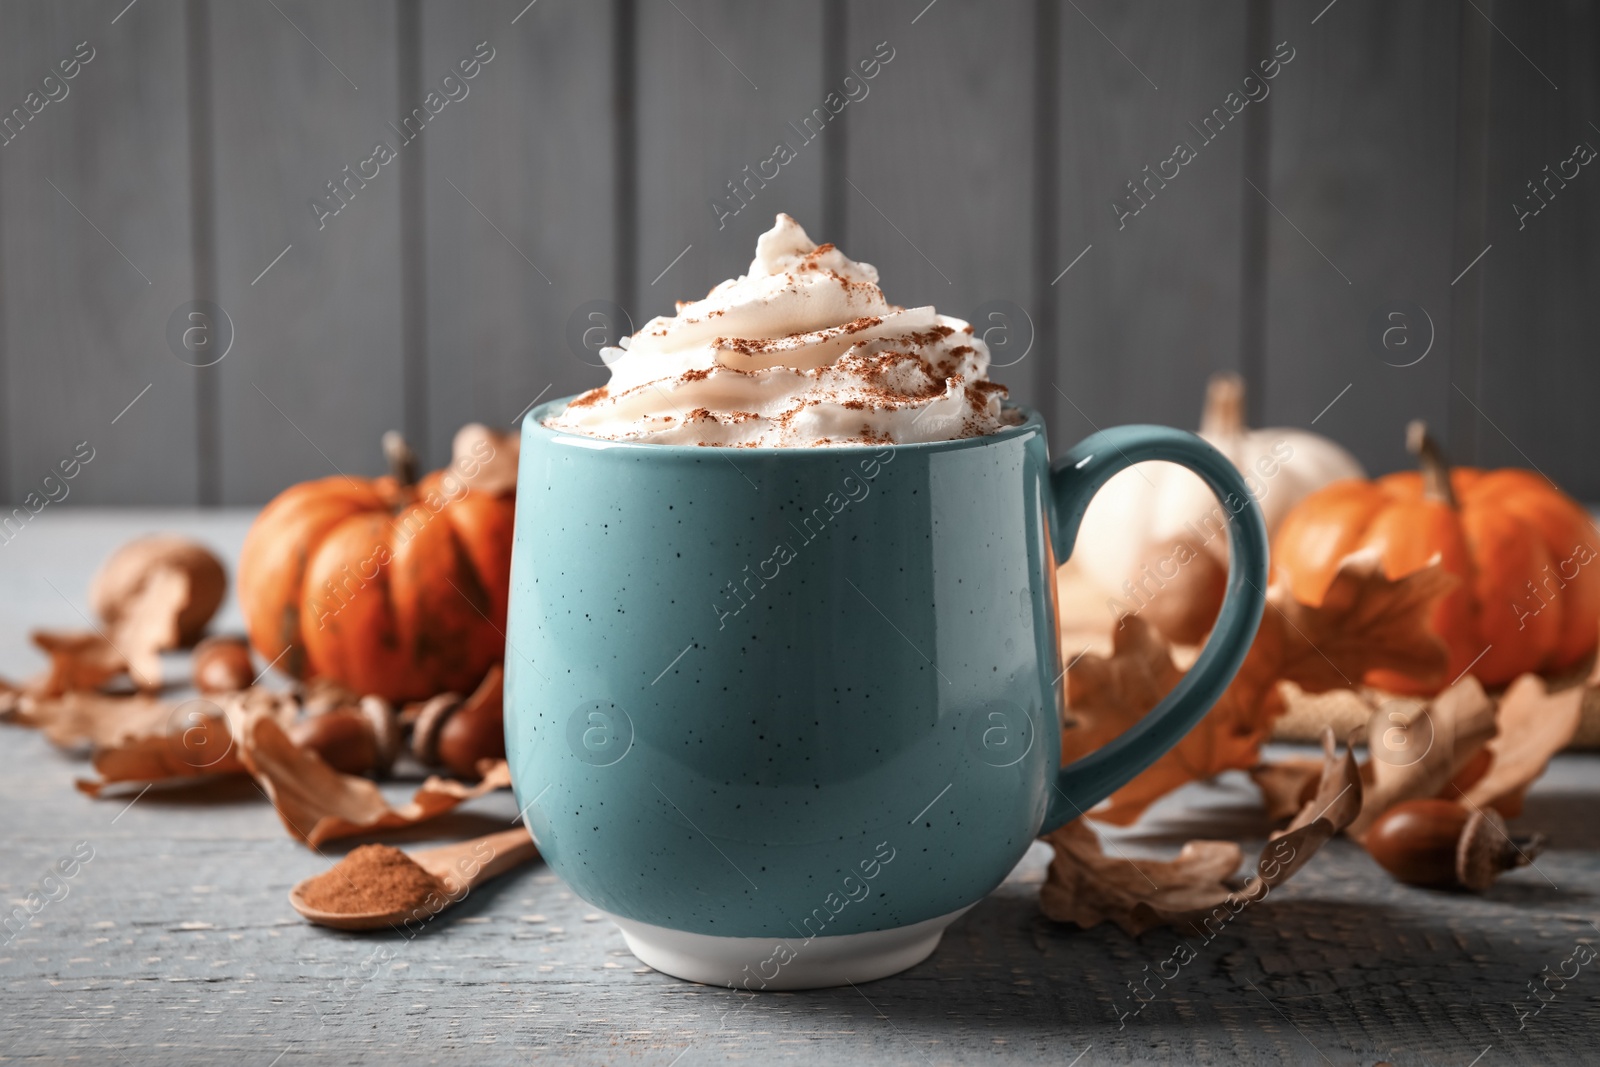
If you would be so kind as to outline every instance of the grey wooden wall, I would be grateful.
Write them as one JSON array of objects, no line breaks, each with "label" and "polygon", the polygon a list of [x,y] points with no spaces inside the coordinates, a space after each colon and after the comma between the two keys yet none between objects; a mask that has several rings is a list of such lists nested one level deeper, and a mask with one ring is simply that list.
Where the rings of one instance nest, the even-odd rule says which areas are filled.
[{"label": "grey wooden wall", "polygon": [[[1577,143],[1600,144],[1600,18],[1589,3],[1492,0],[1222,0],[1185,4],[1037,0],[747,3],[730,0],[354,0],[333,4],[296,0],[3,0],[0,20],[0,250],[0,499],[20,501],[84,441],[93,449],[65,504],[258,504],[295,479],[378,470],[378,434],[400,427],[438,464],[462,421],[508,424],[529,402],[599,384],[605,373],[567,334],[593,301],[622,307],[635,325],[741,269],[779,209],[882,270],[890,298],[967,317],[1010,305],[1012,341],[998,378],[1047,413],[1059,446],[1099,426],[1135,420],[1193,425],[1204,377],[1222,367],[1246,373],[1256,421],[1310,425],[1341,440],[1377,471],[1404,465],[1403,423],[1419,414],[1438,426],[1461,461],[1536,466],[1587,500],[1600,500],[1596,243],[1600,230],[1600,175],[1572,161]],[[225,358],[209,367],[169,338],[173,316],[195,299],[221,306],[233,335]],[[794,130],[883,41],[894,56],[819,137],[804,144]],[[720,228],[710,203],[785,140],[797,157]],[[406,144],[395,128],[483,41],[491,60]],[[321,225],[310,204],[382,141],[397,155]],[[1181,142],[1196,155],[1121,222],[1113,205]],[[1290,51],[1262,98],[1229,115],[1252,69]],[[84,42],[94,53],[69,82],[57,70]],[[1216,108],[1229,121],[1210,140],[1199,129]]]}]

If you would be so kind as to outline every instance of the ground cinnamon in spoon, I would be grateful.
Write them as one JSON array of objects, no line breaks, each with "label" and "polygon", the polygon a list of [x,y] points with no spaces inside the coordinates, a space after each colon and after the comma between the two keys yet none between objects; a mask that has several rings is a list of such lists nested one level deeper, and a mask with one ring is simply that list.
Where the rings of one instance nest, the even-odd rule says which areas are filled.
[{"label": "ground cinnamon in spoon", "polygon": [[401,850],[380,843],[359,846],[327,871],[308,880],[301,892],[302,901],[313,909],[338,914],[391,913],[423,907],[430,899],[440,903],[448,896],[444,883],[419,865]]}]

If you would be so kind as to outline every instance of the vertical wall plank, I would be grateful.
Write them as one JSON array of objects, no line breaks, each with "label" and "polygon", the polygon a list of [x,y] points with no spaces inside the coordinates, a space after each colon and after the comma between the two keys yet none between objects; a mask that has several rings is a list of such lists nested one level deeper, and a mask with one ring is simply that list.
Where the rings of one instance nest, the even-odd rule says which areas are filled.
[{"label": "vertical wall plank", "polygon": [[[728,0],[677,0],[639,5],[638,138],[639,222],[636,325],[671,310],[674,299],[698,299],[716,282],[743,273],[753,255],[757,235],[770,227],[777,211],[792,214],[819,241],[833,239],[821,231],[823,157],[827,140],[840,134],[830,127],[807,143],[791,128],[823,103],[822,4],[751,5]],[[746,180],[745,166],[753,173],[781,141],[795,150],[795,158],[764,186],[752,180],[743,207],[726,184]],[[720,221],[710,205],[715,198],[740,208]]]},{"label": "vertical wall plank", "polygon": [[[309,204],[313,197],[336,203],[325,184],[357,169],[381,141],[399,154],[422,151],[391,128],[424,100],[398,100],[398,47],[395,4],[390,0],[368,0],[330,5],[280,0],[274,4],[215,4],[211,13],[216,136],[217,267],[219,301],[232,318],[237,333],[233,349],[220,365],[223,501],[259,504],[295,480],[335,473],[374,473],[382,467],[377,440],[384,430],[403,426],[403,369],[401,335],[401,165],[398,158],[378,170],[338,213],[319,224]],[[460,117],[449,104],[419,134],[426,139]]]},{"label": "vertical wall plank", "polygon": [[[1596,301],[1596,275],[1600,258],[1600,159],[1581,166],[1565,163],[1579,142],[1600,151],[1600,21],[1592,5],[1568,2],[1536,5],[1498,3],[1484,8],[1501,32],[1491,37],[1486,244],[1493,246],[1474,270],[1482,272],[1483,344],[1473,432],[1481,465],[1535,467],[1581,499],[1600,502],[1600,465],[1597,461],[1594,401],[1600,394],[1600,305]],[[1534,182],[1547,206],[1532,214],[1539,204],[1526,183]],[[1578,175],[1562,184],[1559,170]],[[1520,219],[1514,204],[1531,213]],[[1462,18],[1482,18],[1469,10]]]},{"label": "vertical wall plank", "polygon": [[1268,214],[1266,328],[1266,415],[1274,424],[1309,425],[1341,441],[1375,473],[1411,466],[1403,433],[1408,420],[1420,417],[1442,430],[1448,424],[1451,360],[1451,281],[1460,268],[1452,259],[1457,140],[1458,10],[1386,4],[1378,0],[1346,0],[1319,17],[1302,3],[1281,0],[1274,5],[1271,41],[1289,43],[1296,56],[1273,83],[1269,187],[1262,189],[1277,207]]},{"label": "vertical wall plank", "polygon": [[[1024,362],[1002,365],[1023,358],[1026,334],[1040,323],[1034,298],[1032,249],[1035,169],[1033,5],[1025,0],[978,4],[899,0],[890,4],[852,2],[840,69],[825,71],[826,89],[840,91],[842,78],[884,46],[895,56],[866,86],[869,94],[843,112],[848,145],[845,155],[843,202],[847,237],[839,239],[849,253],[879,267],[888,299],[907,306],[931,304],[943,313],[969,319],[996,342],[993,378],[1011,387],[1013,400],[1034,405],[1033,361],[1052,359],[1054,345],[1038,336]],[[975,321],[981,306],[1004,300],[1022,309],[1027,319],[993,309],[1005,318]]]},{"label": "vertical wall plank", "polygon": [[1446,442],[1453,462],[1470,465],[1478,463],[1476,430],[1481,418],[1476,405],[1480,389],[1483,330],[1483,271],[1465,269],[1488,244],[1488,180],[1490,65],[1495,30],[1479,12],[1471,10],[1474,0],[1462,0],[1459,13],[1456,166],[1451,263],[1463,265],[1451,285],[1451,384]]},{"label": "vertical wall plank", "polygon": [[603,382],[605,369],[568,349],[566,321],[579,306],[594,300],[621,301],[616,291],[614,191],[620,180],[612,133],[612,9],[603,5],[526,5],[526,1],[471,7],[431,0],[424,7],[421,82],[431,89],[482,41],[495,50],[495,58],[470,85],[457,114],[442,114],[436,136],[426,140],[426,265],[431,459],[443,463],[453,431],[468,420],[505,425],[538,395],[551,400]]},{"label": "vertical wall plank", "polygon": [[[1240,290],[1244,253],[1246,129],[1240,115],[1208,144],[1192,128],[1236,90],[1256,57],[1246,56],[1247,10],[1244,1],[1178,8],[1082,1],[1059,12],[1059,101],[1060,121],[1057,271],[1072,268],[1053,283],[1059,318],[1058,380],[1050,384],[1060,449],[1097,427],[1135,421],[1194,426],[1208,373],[1239,365]],[[1138,204],[1127,185],[1172,155],[1179,141],[1192,145],[1195,155],[1164,188],[1151,181],[1154,196],[1135,215],[1119,220],[1112,203]]]},{"label": "vertical wall plank", "polygon": [[192,298],[184,15],[181,5],[142,5],[117,17],[115,10],[28,0],[6,6],[0,27],[0,111],[24,110],[29,93],[45,94],[40,83],[84,41],[94,56],[73,79],[47,87],[60,98],[10,130],[0,152],[0,300],[3,304],[5,384],[0,420],[8,498],[20,503],[31,493],[48,494],[41,482],[86,441],[95,457],[66,487],[65,504],[196,503],[195,372],[169,352],[165,326],[172,309]]},{"label": "vertical wall plank", "polygon": [[[1135,420],[1193,425],[1205,376],[1219,367],[1253,370],[1254,410],[1269,422],[1315,423],[1379,471],[1404,466],[1403,423],[1419,415],[1444,428],[1455,453],[1485,463],[1537,466],[1578,495],[1600,500],[1586,400],[1600,389],[1594,278],[1600,207],[1588,166],[1521,225],[1511,206],[1581,141],[1600,147],[1600,17],[1578,1],[1412,9],[1370,1],[1233,0],[1196,10],[1110,3],[817,0],[768,8],[722,0],[569,5],[508,0],[462,8],[442,0],[240,3],[139,4],[125,11],[17,0],[0,14],[0,111],[8,112],[81,40],[96,58],[0,152],[0,496],[19,501],[82,439],[97,457],[71,485],[70,503],[259,503],[298,478],[379,470],[378,434],[402,426],[435,464],[462,421],[508,422],[527,402],[596,385],[606,372],[569,349],[567,320],[588,301],[625,303],[635,326],[746,267],[756,236],[780,209],[882,269],[890,298],[971,318],[985,301],[1008,299],[1028,311],[1038,334],[1026,364],[995,370],[1019,400],[1046,408],[1061,447],[1096,426]],[[214,296],[233,320],[234,346],[219,367],[195,370],[168,350],[167,319],[182,302]],[[1270,90],[1209,143],[1193,130],[1283,40],[1296,50]],[[393,127],[482,41],[496,58],[408,144]],[[881,40],[896,56],[819,136],[795,129]],[[382,141],[400,154],[320,228],[308,204]],[[1118,222],[1110,206],[1181,140],[1199,151],[1139,212]],[[1386,311],[1405,311],[1408,340],[1432,350],[1416,366],[1374,342]],[[741,185],[781,140],[797,153],[776,179]]]}]

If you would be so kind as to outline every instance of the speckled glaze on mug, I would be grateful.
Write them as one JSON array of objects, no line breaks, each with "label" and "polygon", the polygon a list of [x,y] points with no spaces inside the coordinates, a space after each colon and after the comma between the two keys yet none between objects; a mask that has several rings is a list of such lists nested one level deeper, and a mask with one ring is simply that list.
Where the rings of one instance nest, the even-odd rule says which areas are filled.
[{"label": "speckled glaze on mug", "polygon": [[[933,931],[922,952],[902,951],[894,970],[925,957],[946,922],[996,887],[1036,837],[1097,803],[1176,743],[1213,703],[1239,666],[1260,619],[1268,553],[1260,513],[1233,465],[1196,436],[1163,427],[1126,426],[1094,434],[1052,466],[1039,416],[987,437],[912,445],[795,449],[726,449],[609,442],[550,430],[541,423],[564,399],[533,410],[523,422],[507,646],[506,739],[518,803],[546,861],[579,896],[617,919],[625,932],[787,940],[791,945],[912,928]],[[1116,742],[1059,770],[1060,659],[1055,626],[1053,570],[1068,553],[1089,497],[1120,468],[1155,458],[1194,468],[1228,506],[1232,565],[1223,613],[1196,666],[1160,707]],[[675,974],[719,982],[726,970],[654,962]],[[858,980],[879,976],[871,967],[844,968]]]}]

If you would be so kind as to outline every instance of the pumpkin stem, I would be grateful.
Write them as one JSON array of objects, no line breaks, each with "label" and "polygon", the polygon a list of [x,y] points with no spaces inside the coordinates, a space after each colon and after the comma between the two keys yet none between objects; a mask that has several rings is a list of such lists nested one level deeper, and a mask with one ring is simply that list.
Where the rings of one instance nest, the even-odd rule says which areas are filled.
[{"label": "pumpkin stem", "polygon": [[1442,448],[1429,432],[1425,422],[1419,419],[1409,423],[1407,427],[1407,446],[1409,451],[1418,458],[1423,479],[1424,495],[1429,499],[1444,502],[1453,508],[1457,507],[1457,501],[1450,481],[1450,466]]},{"label": "pumpkin stem", "polygon": [[391,430],[384,433],[382,437],[382,449],[389,466],[391,475],[402,488],[409,488],[417,482],[419,462],[415,453],[407,443],[399,432]]},{"label": "pumpkin stem", "polygon": [[1213,374],[1208,381],[1200,428],[1202,434],[1227,437],[1241,435],[1244,431],[1244,384],[1240,375],[1230,372]]}]

